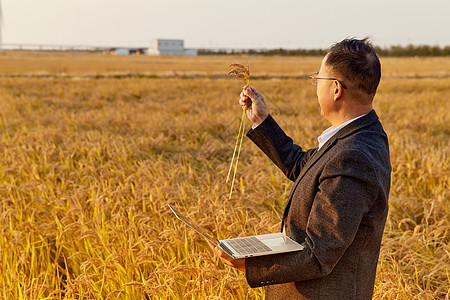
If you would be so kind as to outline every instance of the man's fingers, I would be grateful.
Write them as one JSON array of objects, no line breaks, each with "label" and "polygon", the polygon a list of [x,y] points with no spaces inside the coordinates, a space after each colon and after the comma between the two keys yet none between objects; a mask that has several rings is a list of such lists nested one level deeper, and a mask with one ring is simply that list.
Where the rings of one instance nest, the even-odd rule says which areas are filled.
[{"label": "man's fingers", "polygon": [[219,250],[220,251],[216,252],[217,255],[223,263],[229,266],[234,268],[235,266],[232,262],[232,258],[227,254],[218,248],[217,247],[215,248]]},{"label": "man's fingers", "polygon": [[249,97],[244,94],[244,92],[241,92],[240,97],[239,104],[240,104],[242,108],[249,107],[251,106],[252,102],[252,101]]},{"label": "man's fingers", "polygon": [[254,94],[250,87],[244,87],[243,92],[246,97],[253,98],[251,97],[255,95]]},{"label": "man's fingers", "polygon": [[240,104],[243,105],[241,104],[246,104],[246,100],[248,99],[248,96],[245,95],[244,92],[241,92],[240,97]]},{"label": "man's fingers", "polygon": [[208,241],[209,244],[215,254],[220,258],[224,257],[225,258],[230,256],[227,254],[222,250],[215,245]]},{"label": "man's fingers", "polygon": [[223,261],[223,259],[227,260],[231,258],[229,255],[219,248],[217,247],[216,246],[214,250],[218,257],[222,259]]},{"label": "man's fingers", "polygon": [[243,271],[245,271],[245,267],[242,262],[243,261],[242,259],[238,260],[234,259],[221,249],[215,245],[208,241],[208,243],[212,249],[216,256],[218,256],[223,263],[229,266],[237,269]]},{"label": "man's fingers", "polygon": [[216,246],[208,241],[208,242],[210,246],[213,250],[216,255],[217,256],[225,263],[231,266],[233,266],[228,260],[232,259],[230,256],[221,249]]},{"label": "man's fingers", "polygon": [[235,268],[235,265],[233,264],[229,261],[221,257],[220,256],[221,261],[225,264],[231,267]]},{"label": "man's fingers", "polygon": [[251,87],[245,87],[243,90],[244,95],[246,96],[253,101],[262,102],[264,102],[263,97],[257,90]]},{"label": "man's fingers", "polygon": [[259,96],[259,92],[258,91],[251,87],[247,87],[245,90],[247,95],[248,96],[252,98],[257,98]]}]

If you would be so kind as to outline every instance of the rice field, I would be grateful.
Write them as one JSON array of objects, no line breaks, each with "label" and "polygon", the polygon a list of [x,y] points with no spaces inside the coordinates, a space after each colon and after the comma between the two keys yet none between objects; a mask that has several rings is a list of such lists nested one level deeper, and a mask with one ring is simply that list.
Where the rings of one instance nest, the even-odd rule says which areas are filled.
[{"label": "rice field", "polygon": [[[320,115],[314,87],[303,77],[319,69],[321,57],[130,57],[56,53],[2,52],[0,58],[0,299],[264,299],[264,288],[250,289],[242,273],[224,266],[200,237],[176,219],[167,208],[168,203],[184,212],[220,238],[234,237],[278,231],[284,205],[292,184],[247,138],[243,142],[234,191],[229,200],[229,184],[225,183],[242,113],[238,103],[242,82],[226,75],[230,63],[249,63],[253,86],[264,93],[270,112],[290,136],[305,148],[317,146],[316,138],[329,125]],[[389,217],[386,225],[375,286],[374,299],[450,299],[450,204],[449,200],[450,116],[450,58],[382,58],[383,77],[374,105],[389,137],[393,170]]]}]

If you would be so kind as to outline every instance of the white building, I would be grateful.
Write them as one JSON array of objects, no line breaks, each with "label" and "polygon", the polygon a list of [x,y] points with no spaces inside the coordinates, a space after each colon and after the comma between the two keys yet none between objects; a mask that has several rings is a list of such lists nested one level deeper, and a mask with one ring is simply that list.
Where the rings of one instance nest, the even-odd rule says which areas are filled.
[{"label": "white building", "polygon": [[127,48],[119,48],[115,49],[115,54],[118,55],[128,55],[130,54],[130,50]]},{"label": "white building", "polygon": [[197,55],[197,49],[184,49],[184,40],[170,39],[155,39],[153,43],[153,47],[149,48],[148,51],[148,55]]}]

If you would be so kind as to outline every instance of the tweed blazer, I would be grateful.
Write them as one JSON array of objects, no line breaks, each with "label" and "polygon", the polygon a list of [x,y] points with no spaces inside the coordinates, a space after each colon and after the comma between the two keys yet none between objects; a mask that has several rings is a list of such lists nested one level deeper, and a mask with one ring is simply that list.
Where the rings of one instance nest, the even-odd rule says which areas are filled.
[{"label": "tweed blazer", "polygon": [[284,211],[282,225],[285,229],[286,234],[304,246],[304,250],[290,253],[249,258],[245,260],[247,282],[252,287],[266,286],[266,299],[371,299],[373,290],[382,236],[387,216],[391,168],[390,162],[388,140],[376,113],[373,109],[370,113],[350,123],[335,134],[320,150],[314,149],[304,151],[287,136],[270,115],[266,120],[253,130],[248,131],[247,135],[283,172],[294,184]]}]

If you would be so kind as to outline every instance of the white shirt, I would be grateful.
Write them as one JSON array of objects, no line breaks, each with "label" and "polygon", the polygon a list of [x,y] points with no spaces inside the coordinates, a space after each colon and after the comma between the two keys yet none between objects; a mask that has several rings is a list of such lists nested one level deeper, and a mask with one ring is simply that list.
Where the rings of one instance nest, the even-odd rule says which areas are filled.
[{"label": "white shirt", "polygon": [[340,130],[352,122],[366,115],[367,114],[364,114],[348,121],[335,128],[332,126],[328,128],[317,138],[319,143],[318,150],[332,137]]}]

